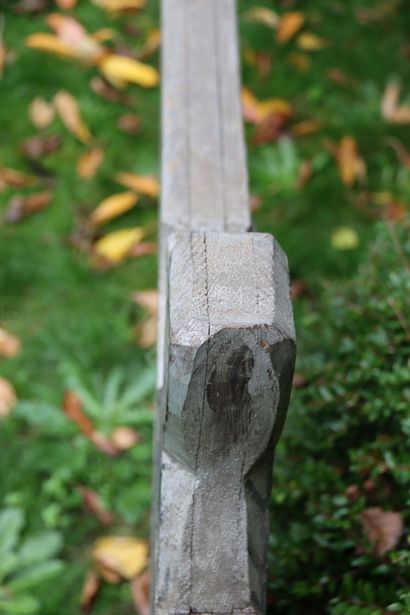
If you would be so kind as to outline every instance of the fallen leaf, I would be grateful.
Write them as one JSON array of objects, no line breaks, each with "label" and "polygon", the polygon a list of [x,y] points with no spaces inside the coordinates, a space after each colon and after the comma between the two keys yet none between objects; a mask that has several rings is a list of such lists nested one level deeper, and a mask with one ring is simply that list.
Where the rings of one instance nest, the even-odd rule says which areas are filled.
[{"label": "fallen leaf", "polygon": [[138,324],[136,328],[137,341],[141,348],[149,348],[155,345],[157,337],[157,326],[158,304],[158,291],[154,290],[150,290],[146,291],[138,291],[133,294],[132,298],[134,302],[144,309],[148,311],[148,317],[143,322]]},{"label": "fallen leaf", "polygon": [[343,71],[337,68],[331,68],[326,71],[326,75],[335,83],[340,86],[344,87],[348,87],[352,86],[352,80],[347,77]]},{"label": "fallen leaf", "polygon": [[138,134],[140,132],[141,124],[141,120],[137,115],[133,114],[123,114],[118,120],[117,125],[119,129],[123,132],[127,134],[134,135]]},{"label": "fallen leaf", "polygon": [[14,11],[18,14],[23,14],[34,15],[42,12],[48,8],[48,0],[21,0],[13,7]]},{"label": "fallen leaf", "polygon": [[53,121],[55,112],[52,104],[47,102],[44,98],[37,97],[30,103],[29,110],[29,116],[31,121],[35,127],[40,129],[48,127]]},{"label": "fallen leaf", "polygon": [[4,45],[2,41],[0,39],[0,79],[2,78],[4,71],[5,64],[6,60],[6,50]]},{"label": "fallen leaf", "polygon": [[7,206],[4,215],[5,222],[13,224],[19,222],[24,218],[39,212],[48,207],[53,198],[53,193],[47,190],[27,196],[19,194],[12,197]]},{"label": "fallen leaf", "polygon": [[84,153],[79,159],[76,167],[77,173],[81,178],[86,179],[90,179],[94,177],[98,170],[103,160],[104,156],[104,152],[102,148],[98,146],[96,146]]},{"label": "fallen leaf", "polygon": [[87,573],[82,590],[81,595],[80,601],[80,605],[83,611],[87,613],[91,611],[92,607],[97,596],[100,588],[100,576],[94,571],[92,570]]},{"label": "fallen leaf", "polygon": [[0,327],[0,357],[7,358],[11,358],[16,356],[20,352],[21,348],[21,343],[20,339],[16,336],[8,332],[4,329]]},{"label": "fallen leaf", "polygon": [[305,387],[308,381],[307,380],[305,376],[300,372],[295,372],[293,377],[293,381],[292,383],[294,388],[299,389]]},{"label": "fallen leaf", "polygon": [[341,179],[346,186],[351,187],[357,179],[363,179],[366,174],[366,167],[364,161],[359,154],[356,140],[350,136],[344,136],[341,141],[334,151],[336,158]]},{"label": "fallen leaf", "polygon": [[96,63],[104,56],[106,52],[96,39],[88,33],[84,26],[77,20],[73,17],[56,13],[52,13],[47,16],[46,20],[48,24],[56,33],[59,40],[70,49],[70,53],[72,57],[86,62],[92,64]]},{"label": "fallen leaf", "polygon": [[79,427],[83,434],[89,437],[94,433],[94,428],[92,422],[84,412],[83,409],[83,404],[81,400],[75,392],[68,389],[64,394],[63,399],[63,410],[66,415]]},{"label": "fallen leaf", "polygon": [[10,168],[0,167],[0,191],[5,187],[9,187],[18,188],[32,186],[37,182],[37,178],[32,176],[27,175],[19,171]]},{"label": "fallen leaf", "polygon": [[26,37],[25,42],[26,46],[32,49],[56,55],[65,58],[73,58],[73,53],[72,48],[53,34],[47,33],[35,33]]},{"label": "fallen leaf", "polygon": [[122,104],[130,106],[134,106],[135,104],[134,98],[130,95],[119,92],[114,88],[107,84],[103,78],[99,77],[93,77],[90,82],[90,86],[93,92],[110,102],[118,102]]},{"label": "fallen leaf", "polygon": [[252,141],[255,145],[260,145],[274,141],[280,138],[285,132],[288,122],[288,117],[281,114],[273,114],[268,115],[265,120],[257,125],[257,128],[253,136]]},{"label": "fallen leaf", "polygon": [[141,438],[139,433],[133,429],[129,427],[118,427],[112,432],[110,437],[111,441],[115,448],[121,451],[125,451],[133,447],[137,443],[139,442]]},{"label": "fallen leaf", "polygon": [[129,253],[130,257],[138,257],[150,255],[154,255],[158,253],[158,244],[155,242],[142,242],[132,247]]},{"label": "fallen leaf", "polygon": [[91,512],[98,520],[103,526],[107,527],[113,524],[115,519],[113,515],[103,504],[100,497],[96,492],[89,488],[81,485],[77,488],[83,499],[84,504],[87,510]]},{"label": "fallen leaf", "polygon": [[294,300],[299,297],[304,295],[307,287],[305,281],[301,279],[296,279],[292,281],[291,286],[291,296],[292,300]]},{"label": "fallen leaf", "polygon": [[270,28],[274,29],[278,26],[280,19],[277,13],[270,9],[266,7],[260,6],[256,6],[250,10],[245,13],[244,18],[248,21],[262,24]]},{"label": "fallen leaf", "polygon": [[75,98],[70,94],[67,91],[61,90],[54,97],[54,103],[58,114],[61,120],[69,132],[79,139],[82,143],[88,143],[92,137],[89,129],[83,121],[81,115],[79,105]]},{"label": "fallen leaf", "polygon": [[363,510],[361,517],[363,528],[376,554],[381,557],[386,553],[396,547],[404,531],[404,524],[402,514],[395,512],[385,511],[378,507],[372,507]]},{"label": "fallen leaf", "polygon": [[294,137],[300,137],[313,134],[319,131],[321,127],[320,121],[312,120],[307,120],[294,124],[291,128],[291,132]]},{"label": "fallen leaf", "polygon": [[349,250],[354,249],[358,246],[360,241],[357,232],[353,229],[349,227],[340,227],[334,231],[331,237],[331,243],[334,248],[338,250]]},{"label": "fallen leaf", "polygon": [[327,44],[325,40],[312,33],[308,32],[304,32],[299,35],[296,41],[297,46],[305,51],[317,51],[323,49]]},{"label": "fallen leaf", "polygon": [[160,186],[158,181],[154,175],[138,175],[124,172],[120,172],[115,175],[114,179],[120,184],[138,193],[154,198],[158,197],[160,192]]},{"label": "fallen leaf", "polygon": [[298,11],[293,11],[284,14],[280,19],[277,29],[276,35],[276,39],[279,44],[284,44],[294,37],[294,36],[302,27],[305,21],[305,17],[303,13]]},{"label": "fallen leaf", "polygon": [[145,4],[145,0],[91,0],[95,5],[109,12],[115,12],[129,10],[133,10],[143,8]]},{"label": "fallen leaf", "polygon": [[244,118],[247,121],[254,124],[260,124],[270,116],[275,115],[279,115],[289,119],[293,113],[293,109],[290,103],[283,99],[276,98],[259,101],[249,89],[243,87],[241,94]]},{"label": "fallen leaf", "polygon": [[29,138],[24,141],[21,146],[21,150],[24,156],[32,160],[38,160],[55,151],[61,146],[61,138],[57,135],[46,135],[44,136],[38,136]]},{"label": "fallen leaf", "polygon": [[360,496],[360,489],[358,485],[354,484],[352,484],[347,487],[345,491],[345,494],[349,501],[354,502],[358,500]]},{"label": "fallen leaf", "polygon": [[4,418],[10,415],[11,410],[17,401],[17,397],[14,389],[10,382],[0,376],[0,418]]},{"label": "fallen leaf", "polygon": [[138,53],[138,59],[146,59],[153,55],[159,48],[161,43],[161,30],[157,29],[150,30],[142,48]]},{"label": "fallen leaf", "polygon": [[310,69],[312,62],[310,56],[305,53],[291,53],[288,57],[289,63],[297,70],[302,73],[306,72]]},{"label": "fallen leaf", "polygon": [[141,241],[144,235],[144,229],[140,227],[134,227],[113,232],[106,235],[97,241],[95,243],[93,247],[95,255],[104,261],[113,264],[117,264],[126,258],[129,252],[134,245]]},{"label": "fallen leaf", "polygon": [[98,42],[101,43],[111,40],[115,39],[117,35],[117,31],[112,28],[105,27],[98,30],[92,34],[92,36],[93,40]]},{"label": "fallen leaf", "polygon": [[103,58],[99,63],[100,72],[110,81],[118,82],[134,83],[143,87],[148,88],[156,86],[159,82],[159,75],[157,70],[151,66],[129,57],[112,54]]},{"label": "fallen leaf", "polygon": [[313,166],[310,160],[305,160],[300,163],[298,174],[298,180],[297,185],[299,189],[303,188],[310,180],[313,175]]},{"label": "fallen leaf", "polygon": [[126,192],[113,195],[103,200],[90,215],[89,219],[92,224],[96,226],[101,225],[114,218],[119,216],[134,207],[138,200],[138,196],[133,192]]},{"label": "fallen leaf", "polygon": [[147,572],[133,579],[132,579],[130,583],[131,587],[131,593],[134,605],[139,615],[150,615],[150,574]]},{"label": "fallen leaf", "polygon": [[56,0],[56,3],[59,8],[63,10],[70,10],[74,9],[77,3],[77,0]]},{"label": "fallen leaf", "polygon": [[135,577],[143,571],[148,566],[148,545],[146,541],[132,537],[108,536],[97,540],[94,546],[91,554],[93,559],[97,566],[101,565],[119,575],[123,578],[129,580]]},{"label": "fallen leaf", "polygon": [[389,137],[385,139],[385,143],[391,147],[395,152],[398,159],[404,167],[410,170],[410,154],[403,144],[400,140],[394,137]]},{"label": "fallen leaf", "polygon": [[382,100],[381,109],[383,118],[392,123],[401,124],[406,124],[410,123],[410,105],[398,105],[401,90],[400,86],[396,81],[391,81],[386,88]]}]

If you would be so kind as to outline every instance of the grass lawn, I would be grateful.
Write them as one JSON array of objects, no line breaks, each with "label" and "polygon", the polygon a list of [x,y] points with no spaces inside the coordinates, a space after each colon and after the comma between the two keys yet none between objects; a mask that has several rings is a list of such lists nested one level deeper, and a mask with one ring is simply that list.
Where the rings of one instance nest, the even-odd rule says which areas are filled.
[{"label": "grass lawn", "polygon": [[[97,267],[93,253],[97,238],[123,228],[144,228],[144,242],[156,242],[157,199],[141,194],[137,206],[95,230],[86,225],[88,216],[105,197],[127,190],[113,178],[117,172],[159,176],[159,90],[130,85],[113,102],[96,93],[90,84],[99,75],[98,68],[27,47],[25,39],[34,33],[51,31],[44,18],[54,11],[64,13],[55,2],[34,2],[40,10],[32,14],[29,2],[0,1],[2,41],[6,52],[0,90],[0,327],[20,338],[23,349],[13,357],[0,359],[0,376],[11,383],[19,400],[8,416],[0,420],[0,511],[13,511],[3,535],[15,534],[17,546],[40,534],[49,547],[43,561],[56,563],[18,586],[11,602],[6,588],[17,581],[25,565],[23,556],[8,568],[0,556],[0,613],[32,613],[70,615],[80,612],[79,602],[93,544],[103,534],[125,534],[147,539],[149,531],[151,440],[155,371],[155,350],[138,340],[148,312],[133,300],[133,293],[156,288],[157,258],[155,254],[134,255],[111,267]],[[399,105],[409,105],[410,10],[401,0],[331,2],[323,0],[312,2],[251,0],[239,2],[244,84],[259,102],[276,97],[289,105],[286,110],[246,125],[251,191],[255,208],[254,219],[257,230],[274,233],[289,257],[294,287],[300,377],[333,357],[331,347],[347,337],[343,329],[337,338],[337,309],[328,307],[330,295],[351,297],[352,282],[382,219],[404,228],[410,200],[410,119],[397,121],[381,109],[387,86],[397,80],[403,84]],[[330,606],[330,600],[342,592],[344,569],[310,593],[283,553],[292,549],[298,536],[286,537],[286,526],[280,516],[280,579],[275,579],[275,542],[272,538],[271,612],[300,614],[304,599],[318,602],[305,613],[377,613],[399,597],[399,580],[392,574],[386,595],[361,599],[350,607]],[[149,0],[141,12],[109,15],[92,1],[79,0],[71,14],[90,32],[112,27],[106,47],[137,57],[143,52],[143,62],[158,67],[158,53],[146,47],[159,25],[158,1]],[[29,107],[38,96],[50,102],[61,89],[72,94],[93,137],[87,146],[72,134],[56,115],[46,128],[37,129],[30,120]],[[62,410],[62,399],[66,391],[75,391],[96,431],[108,437],[116,428],[127,426],[139,433],[138,443],[116,457],[105,454]],[[96,615],[119,615],[132,612],[130,585],[104,581],[91,612]],[[11,199],[17,194],[29,195],[40,190],[51,190],[52,202],[45,209],[14,224],[5,222]],[[310,380],[295,389],[292,404],[297,418],[316,407],[317,370],[311,389]],[[280,45],[272,15],[282,16],[300,10],[304,20],[298,31]],[[56,137],[61,145],[47,156],[26,156],[22,151],[24,141],[38,135]],[[105,155],[97,173],[89,179],[81,178],[76,169],[80,156],[98,145]],[[107,529],[85,505],[80,486],[94,491],[115,520]],[[3,168],[13,168],[36,178],[36,186],[20,188],[1,181]],[[126,114],[137,114],[141,125],[135,135],[120,129],[117,122]],[[296,419],[291,418],[278,463],[287,464],[286,441],[292,450]],[[278,472],[281,496],[273,496],[278,507],[288,498],[283,486],[297,478]],[[312,507],[298,528],[301,545],[314,513]],[[314,479],[330,489],[332,482],[323,467]],[[287,575],[292,576],[295,589],[281,602]],[[362,356],[353,331],[348,336],[358,363]],[[403,260],[395,259],[385,273],[404,270]],[[262,6],[270,10],[270,25],[254,10]],[[384,385],[395,390],[407,386],[404,378]],[[327,566],[327,559],[315,558],[315,571]],[[382,249],[391,252],[393,246],[385,238]],[[304,505],[296,496],[292,493],[294,508]],[[399,497],[394,503],[396,511],[405,506]],[[372,298],[368,295],[354,299],[367,304]],[[406,351],[400,369],[408,369]],[[340,359],[339,369],[353,369]],[[354,284],[367,285],[363,274]],[[2,551],[2,522],[0,516],[0,555]],[[371,392],[373,383],[359,382]],[[323,314],[327,327],[317,326]],[[314,426],[307,422],[313,440]],[[366,328],[365,316],[359,326]]]}]

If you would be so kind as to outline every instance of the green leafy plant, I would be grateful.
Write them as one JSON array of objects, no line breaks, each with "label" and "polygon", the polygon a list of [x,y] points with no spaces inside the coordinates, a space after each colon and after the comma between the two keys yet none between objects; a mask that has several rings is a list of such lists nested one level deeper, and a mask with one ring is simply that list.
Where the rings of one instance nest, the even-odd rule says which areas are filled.
[{"label": "green leafy plant", "polygon": [[35,595],[36,587],[58,574],[63,568],[63,562],[54,558],[61,548],[62,538],[59,533],[50,531],[27,537],[23,536],[24,518],[23,512],[19,509],[10,507],[2,510],[0,514],[0,613],[8,614],[29,615],[40,612],[40,604]]}]

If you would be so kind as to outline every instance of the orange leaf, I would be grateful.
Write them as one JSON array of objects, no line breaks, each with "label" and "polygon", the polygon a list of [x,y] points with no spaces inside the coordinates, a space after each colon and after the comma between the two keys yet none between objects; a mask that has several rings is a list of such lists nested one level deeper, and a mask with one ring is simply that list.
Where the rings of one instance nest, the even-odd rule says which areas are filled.
[{"label": "orange leaf", "polygon": [[56,3],[59,8],[63,10],[71,10],[76,7],[77,1],[78,0],[56,0]]},{"label": "orange leaf", "polygon": [[16,404],[17,400],[16,394],[14,389],[10,382],[5,379],[0,377],[0,418],[5,418],[9,415],[14,405]]},{"label": "orange leaf", "polygon": [[138,196],[133,192],[125,192],[119,194],[113,195],[103,200],[90,215],[90,222],[94,225],[100,225],[114,218],[119,216],[134,207],[138,200]]},{"label": "orange leaf", "polygon": [[356,179],[363,179],[366,174],[366,167],[364,161],[359,155],[356,140],[350,136],[345,136],[341,141],[336,150],[336,156],[340,175],[343,183],[347,186],[351,187],[355,183]]},{"label": "orange leaf", "polygon": [[284,44],[290,40],[301,28],[305,21],[305,17],[303,13],[298,11],[292,11],[284,14],[281,18],[278,27],[276,35],[276,39],[279,44]]},{"label": "orange leaf", "polygon": [[91,133],[81,117],[80,109],[78,103],[74,97],[66,91],[60,90],[54,97],[54,102],[58,115],[68,131],[84,143],[88,143],[91,138]]},{"label": "orange leaf", "polygon": [[37,182],[37,178],[32,176],[27,175],[19,171],[10,168],[0,167],[0,191],[5,187],[17,187],[17,188],[30,186],[35,184]]},{"label": "orange leaf", "polygon": [[115,180],[120,184],[140,194],[143,194],[154,198],[158,197],[160,190],[160,186],[158,181],[154,175],[138,175],[130,173],[120,172],[115,175]]},{"label": "orange leaf", "polygon": [[63,400],[63,411],[80,429],[87,437],[91,437],[94,432],[94,428],[92,422],[86,415],[83,410],[83,405],[81,400],[75,392],[69,390],[64,393]]},{"label": "orange leaf", "polygon": [[69,45],[61,40],[55,35],[47,33],[34,33],[25,39],[26,46],[32,49],[49,53],[65,58],[72,58],[76,56]]},{"label": "orange leaf", "polygon": [[256,124],[262,123],[265,120],[272,115],[280,115],[286,117],[290,117],[293,112],[292,106],[286,100],[277,98],[272,99],[268,99],[264,101],[259,101],[249,89],[243,87],[241,94],[244,117],[248,122]]},{"label": "orange leaf", "polygon": [[103,526],[111,526],[114,522],[114,517],[112,513],[105,508],[99,496],[96,492],[92,490],[87,487],[79,485],[78,490],[82,496],[85,507],[94,515]]},{"label": "orange leaf", "polygon": [[101,147],[97,146],[91,149],[81,156],[77,163],[76,169],[79,176],[84,179],[90,179],[94,177],[98,170],[102,162],[104,157],[104,153]]},{"label": "orange leaf", "polygon": [[94,571],[89,571],[87,575],[82,589],[80,601],[80,605],[82,609],[86,612],[90,612],[96,598],[98,594],[100,587],[100,578],[98,574]]},{"label": "orange leaf", "polygon": [[15,357],[19,353],[21,349],[21,343],[20,339],[16,336],[11,334],[4,329],[0,328],[0,357],[7,358]]}]

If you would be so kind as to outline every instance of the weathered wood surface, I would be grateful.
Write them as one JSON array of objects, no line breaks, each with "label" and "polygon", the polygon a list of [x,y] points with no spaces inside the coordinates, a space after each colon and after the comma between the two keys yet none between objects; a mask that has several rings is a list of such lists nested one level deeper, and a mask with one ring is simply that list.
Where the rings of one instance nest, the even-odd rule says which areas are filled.
[{"label": "weathered wood surface", "polygon": [[162,0],[163,59],[160,302],[158,341],[158,408],[155,439],[152,569],[152,615],[247,615],[264,613],[265,561],[268,527],[268,513],[274,445],[281,432],[288,405],[295,353],[295,343],[286,257],[272,236],[250,232],[250,212],[239,88],[238,47],[236,29],[236,4],[234,0]]}]

